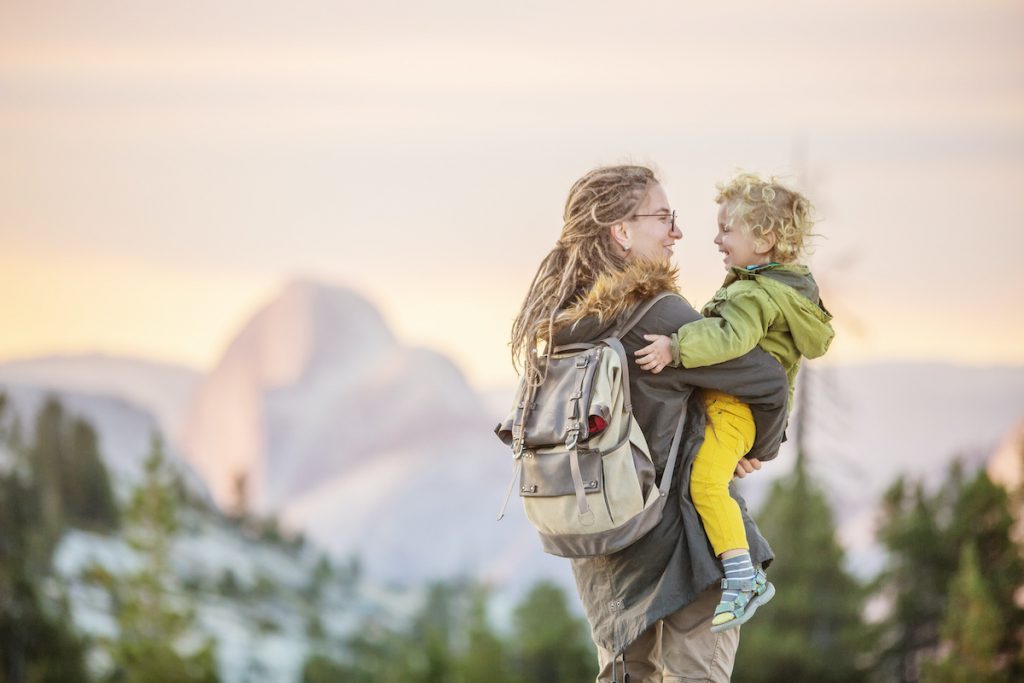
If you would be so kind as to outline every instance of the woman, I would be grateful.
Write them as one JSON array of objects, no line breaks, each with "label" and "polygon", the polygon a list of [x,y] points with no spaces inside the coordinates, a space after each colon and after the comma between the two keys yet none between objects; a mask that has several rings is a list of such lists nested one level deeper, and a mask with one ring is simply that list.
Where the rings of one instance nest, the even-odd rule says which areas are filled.
[{"label": "woman", "polygon": [[[711,633],[710,626],[722,573],[689,497],[690,464],[703,439],[706,416],[697,388],[711,388],[732,394],[750,406],[758,431],[748,459],[736,469],[739,477],[776,455],[786,420],[787,382],[781,366],[759,348],[734,361],[698,369],[637,367],[632,353],[647,345],[643,334],[663,334],[701,317],[680,297],[668,297],[656,304],[622,340],[630,360],[630,381],[634,414],[648,441],[660,480],[680,410],[687,407],[685,437],[681,443],[677,473],[661,523],[639,541],[615,555],[571,560],[578,590],[599,653],[600,682],[611,681],[615,659],[620,656],[633,681],[730,680],[740,629]],[[512,356],[532,382],[541,381],[535,350],[540,342],[557,345],[598,339],[635,306],[661,291],[676,291],[676,271],[668,264],[676,241],[682,237],[664,191],[651,169],[637,165],[596,168],[575,183],[566,202],[563,228],[556,246],[543,260],[512,329]],[[740,502],[753,562],[768,565],[773,554]]]}]

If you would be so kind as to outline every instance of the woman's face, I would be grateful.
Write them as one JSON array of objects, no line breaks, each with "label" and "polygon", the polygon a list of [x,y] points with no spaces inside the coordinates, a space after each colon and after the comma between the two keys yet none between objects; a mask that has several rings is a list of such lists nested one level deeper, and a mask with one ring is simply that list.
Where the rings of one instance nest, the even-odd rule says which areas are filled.
[{"label": "woman's face", "polygon": [[666,193],[660,184],[655,184],[650,189],[633,218],[623,223],[623,239],[617,240],[631,258],[641,258],[658,261],[671,259],[675,242],[682,237],[682,233],[676,225],[673,212],[669,204]]}]

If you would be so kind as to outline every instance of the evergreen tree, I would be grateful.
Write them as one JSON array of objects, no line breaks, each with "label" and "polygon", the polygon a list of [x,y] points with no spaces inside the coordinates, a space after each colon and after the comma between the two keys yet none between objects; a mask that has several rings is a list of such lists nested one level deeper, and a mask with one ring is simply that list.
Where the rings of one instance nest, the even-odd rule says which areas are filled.
[{"label": "evergreen tree", "polygon": [[585,622],[570,612],[564,592],[557,586],[548,582],[539,582],[515,609],[513,616],[514,630],[510,646],[514,669],[521,680],[536,683],[573,683],[593,680],[597,674],[597,658]]},{"label": "evergreen tree", "polygon": [[460,609],[462,596],[459,589],[452,583],[434,582],[428,588],[424,606],[414,618],[405,645],[403,658],[409,665],[408,680],[420,683],[446,683],[454,678],[456,665],[457,629],[461,619]]},{"label": "evergreen tree", "polygon": [[356,680],[377,680],[368,678],[356,678],[350,669],[322,654],[314,653],[307,658],[301,674],[301,683],[335,683],[339,681]]},{"label": "evergreen tree", "polygon": [[119,515],[107,470],[99,453],[96,433],[90,424],[80,419],[74,419],[69,426],[69,441],[68,456],[61,473],[63,499],[69,522],[93,530],[112,530],[118,527]]},{"label": "evergreen tree", "polygon": [[1008,660],[998,656],[1005,629],[1000,611],[986,584],[979,563],[977,547],[973,541],[965,544],[961,553],[959,567],[950,589],[948,610],[942,629],[945,653],[940,661],[926,666],[922,680],[932,683],[1001,683],[1009,681]]},{"label": "evergreen tree", "polygon": [[455,683],[454,625],[459,621],[454,612],[453,597],[456,592],[453,585],[437,582],[427,588],[427,594],[423,606],[403,629],[388,628],[373,616],[368,617],[351,637],[345,640],[343,661],[332,660],[324,652],[314,652],[307,660],[303,673],[303,681],[310,683],[339,680],[364,680],[382,683]]},{"label": "evergreen tree", "polygon": [[522,679],[515,677],[511,670],[507,646],[491,626],[488,617],[487,601],[489,592],[485,586],[477,585],[470,589],[468,613],[466,621],[466,649],[458,664],[459,678],[466,683],[511,683]]},{"label": "evergreen tree", "polygon": [[30,452],[31,480],[32,489],[38,499],[41,539],[44,553],[48,555],[55,547],[63,531],[65,518],[62,496],[61,471],[66,458],[66,441],[63,427],[65,418],[63,406],[55,397],[49,397],[37,414],[35,423],[34,442]]},{"label": "evergreen tree", "polygon": [[40,579],[50,574],[49,553],[41,554],[35,552],[38,519],[35,494],[29,477],[23,476],[24,453],[18,435],[17,422],[9,410],[7,397],[0,392],[0,449],[14,458],[13,467],[0,471],[0,604],[0,680],[12,683],[74,683],[87,680],[83,662],[83,645],[68,626],[69,618],[66,605],[45,598],[39,588]]},{"label": "evergreen tree", "polygon": [[217,681],[213,641],[207,638],[187,654],[182,654],[186,641],[198,639],[194,625],[195,615],[170,566],[171,546],[180,525],[178,510],[181,494],[179,480],[166,462],[160,437],[154,435],[150,453],[146,461],[144,479],[134,492],[125,514],[125,536],[130,546],[138,555],[141,562],[138,571],[107,581],[120,633],[119,638],[107,644],[114,666],[111,680],[156,683],[167,681],[205,683]]},{"label": "evergreen tree", "polygon": [[346,640],[343,661],[332,660],[323,652],[315,652],[307,659],[303,673],[304,683],[345,680],[365,680],[377,683],[580,683],[592,681],[596,675],[596,656],[584,621],[570,613],[563,590],[550,583],[539,583],[514,610],[514,632],[505,637],[492,628],[487,616],[488,591],[485,587],[471,583],[437,582],[428,587],[424,603],[406,627],[400,630],[386,628],[373,618],[367,620],[352,638]]},{"label": "evergreen tree", "polygon": [[[1018,588],[1024,584],[1024,565],[1020,549],[1013,536],[1014,521],[1011,506],[1011,496],[1006,490],[991,480],[985,470],[979,470],[959,491],[951,516],[949,533],[956,548],[963,548],[966,543],[974,544],[988,589],[994,600],[1000,621],[1006,626],[997,650],[1004,655],[1022,650],[1021,631],[1024,627],[1024,612],[1017,605],[1013,597]],[[1024,669],[1015,672],[1024,679]]]},{"label": "evergreen tree", "polygon": [[[887,492],[883,500],[879,537],[889,552],[888,564],[874,585],[876,592],[891,602],[890,613],[881,626],[883,646],[880,651],[876,669],[878,677],[909,683],[920,679],[923,665],[940,654],[943,624],[950,609],[950,587],[958,570],[971,574],[959,566],[962,550],[968,543],[974,544],[982,571],[981,578],[1004,627],[996,650],[999,660],[1007,660],[1012,680],[1024,676],[1017,653],[1021,650],[1022,611],[1014,604],[1013,593],[1024,581],[1020,552],[1010,536],[1012,521],[1006,492],[992,483],[983,470],[967,481],[960,463],[954,463],[941,487],[930,495],[919,482],[913,486],[899,479]],[[951,641],[946,644],[955,650],[960,644]]]},{"label": "evergreen tree", "polygon": [[774,482],[769,495],[757,519],[759,527],[772,544],[776,557],[767,574],[777,589],[776,597],[744,627],[733,676],[734,681],[780,682],[809,681],[838,683],[867,680],[856,655],[867,648],[867,633],[861,617],[865,592],[843,567],[844,553],[836,539],[832,510],[824,493],[807,472],[805,459],[800,452],[792,473]]},{"label": "evergreen tree", "polygon": [[[376,619],[369,617],[345,643],[346,656],[343,663],[329,660],[321,654],[314,655],[307,663],[309,681],[334,680],[362,680],[383,683],[401,683],[421,679],[413,678],[408,659],[410,650],[416,647],[407,633],[386,628]],[[329,673],[335,678],[325,678]]]},{"label": "evergreen tree", "polygon": [[956,548],[949,546],[939,519],[940,512],[948,506],[949,486],[935,496],[927,496],[922,484],[912,485],[900,478],[884,493],[880,517],[883,521],[877,535],[889,553],[886,567],[875,582],[874,591],[891,602],[890,615],[881,625],[881,638],[883,643],[876,669],[880,677],[903,682],[915,681],[919,678],[920,653],[937,646],[946,588],[956,563]]},{"label": "evergreen tree", "polygon": [[70,418],[57,398],[49,397],[39,411],[36,418],[34,442],[29,454],[32,485],[37,497],[45,553],[51,551],[59,540],[65,527],[69,524],[93,530],[114,530],[118,523],[118,513],[107,470],[99,453],[97,436],[93,427],[83,420]]}]

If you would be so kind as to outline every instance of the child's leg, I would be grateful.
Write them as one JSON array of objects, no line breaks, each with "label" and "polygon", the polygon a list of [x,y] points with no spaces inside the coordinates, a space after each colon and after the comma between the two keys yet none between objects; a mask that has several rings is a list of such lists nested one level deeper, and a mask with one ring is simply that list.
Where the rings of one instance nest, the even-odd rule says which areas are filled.
[{"label": "child's leg", "polygon": [[706,392],[705,399],[708,417],[704,443],[696,456],[691,476],[691,496],[716,554],[722,559],[725,578],[722,597],[712,622],[712,631],[718,631],[738,625],[748,620],[758,606],[771,599],[774,591],[762,572],[752,566],[740,508],[727,490],[737,463],[751,448],[756,433],[750,409],[732,396],[718,392]]},{"label": "child's leg", "polygon": [[696,456],[691,475],[690,494],[716,555],[721,556],[733,550],[747,550],[748,546],[741,513],[737,503],[729,494],[728,487],[738,462],[752,447],[755,431],[750,409],[732,396],[718,392],[705,392],[708,419],[704,441]]}]

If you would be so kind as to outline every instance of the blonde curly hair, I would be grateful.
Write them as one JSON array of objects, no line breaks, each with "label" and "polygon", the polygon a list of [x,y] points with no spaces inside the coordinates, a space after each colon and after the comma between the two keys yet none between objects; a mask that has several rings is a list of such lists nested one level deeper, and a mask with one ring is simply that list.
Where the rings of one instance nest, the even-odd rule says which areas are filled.
[{"label": "blonde curly hair", "polygon": [[806,243],[811,236],[814,223],[813,207],[809,200],[799,193],[784,186],[772,176],[766,180],[753,173],[740,173],[728,183],[717,185],[716,203],[726,206],[727,216],[752,235],[756,243],[763,244],[769,235],[774,235],[775,243],[768,255],[771,260],[780,263],[793,263],[806,252]]}]

